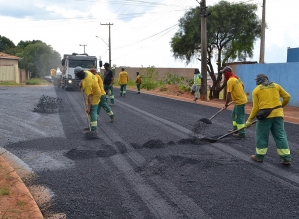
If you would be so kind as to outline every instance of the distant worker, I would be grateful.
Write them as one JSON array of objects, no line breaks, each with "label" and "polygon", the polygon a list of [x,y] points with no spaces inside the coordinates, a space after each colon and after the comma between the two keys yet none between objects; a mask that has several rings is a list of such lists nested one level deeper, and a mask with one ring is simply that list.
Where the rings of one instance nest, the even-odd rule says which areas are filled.
[{"label": "distant worker", "polygon": [[55,69],[51,69],[50,71],[50,75],[52,78],[53,81],[56,75],[57,70]]},{"label": "distant worker", "polygon": [[99,88],[100,86],[101,94],[100,101],[98,106],[97,115],[99,116],[101,108],[103,108],[106,112],[110,118],[112,123],[113,121],[114,123],[115,115],[112,111],[106,100],[106,93],[104,89],[103,81],[100,75],[98,74],[96,69],[95,68],[91,68],[89,71],[96,76],[98,82]]},{"label": "distant worker", "polygon": [[129,79],[128,78],[128,74],[125,70],[125,68],[122,68],[122,71],[119,73],[118,82],[120,86],[120,96],[121,96],[125,97],[126,95],[126,87]]},{"label": "distant worker", "polygon": [[251,159],[258,162],[262,162],[267,152],[268,148],[269,135],[270,130],[276,144],[278,154],[282,160],[281,163],[285,165],[291,165],[291,158],[290,151],[286,134],[284,127],[284,120],[283,107],[287,105],[290,99],[290,95],[278,84],[269,81],[268,77],[264,74],[258,74],[256,78],[256,83],[257,87],[252,91],[252,95],[253,105],[250,115],[246,122],[246,127],[250,127],[255,117],[258,118],[256,126],[256,137],[255,154],[250,156]]},{"label": "distant worker", "polygon": [[197,67],[194,71],[194,82],[191,88],[191,93],[196,95],[195,96],[194,101],[198,100],[200,92],[202,80],[202,76],[201,73],[200,73],[198,68]]},{"label": "distant worker", "polygon": [[77,66],[74,70],[75,75],[81,80],[80,85],[82,87],[83,91],[87,98],[87,105],[86,112],[88,116],[89,114],[90,126],[91,130],[89,131],[96,132],[97,132],[97,113],[99,102],[100,102],[101,92],[100,88],[96,79],[96,76],[94,75],[90,72],[85,70],[85,71],[79,66]]},{"label": "distant worker", "polygon": [[110,105],[114,105],[114,95],[113,91],[114,75],[110,67],[109,63],[105,63],[104,66],[105,69],[104,74],[104,79],[103,83],[104,85],[104,89],[106,93],[106,100],[108,104],[108,99],[110,94]]},{"label": "distant worker", "polygon": [[137,89],[138,90],[137,94],[140,94],[140,88],[142,83],[142,79],[139,73],[140,72],[136,72],[136,76],[137,75],[135,83],[136,83]]},{"label": "distant worker", "polygon": [[[232,72],[232,68],[228,66],[226,66],[223,70],[219,71],[224,74],[224,76],[227,81],[227,90],[226,101],[225,105],[223,109],[227,108],[231,100],[231,98],[235,105],[234,108],[232,112],[232,120],[233,130],[236,130],[245,127],[245,104],[248,102],[247,97],[244,91],[244,86],[240,78]],[[241,129],[238,133],[234,133],[233,136],[244,138],[245,136],[245,129]]]}]

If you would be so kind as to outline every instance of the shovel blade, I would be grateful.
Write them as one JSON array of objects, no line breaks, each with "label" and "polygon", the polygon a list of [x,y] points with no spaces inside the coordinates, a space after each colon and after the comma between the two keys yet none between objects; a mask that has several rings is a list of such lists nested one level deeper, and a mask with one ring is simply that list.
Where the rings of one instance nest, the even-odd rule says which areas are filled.
[{"label": "shovel blade", "polygon": [[201,140],[210,142],[211,143],[217,142],[218,140],[219,139],[214,139],[205,137],[201,139]]},{"label": "shovel blade", "polygon": [[204,118],[202,118],[198,121],[200,121],[207,124],[212,124],[212,121],[210,119]]}]

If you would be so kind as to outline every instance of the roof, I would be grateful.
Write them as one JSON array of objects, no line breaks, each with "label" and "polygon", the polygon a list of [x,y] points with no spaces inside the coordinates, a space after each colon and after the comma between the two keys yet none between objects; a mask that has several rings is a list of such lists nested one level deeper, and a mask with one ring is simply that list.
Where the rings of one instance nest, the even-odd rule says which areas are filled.
[{"label": "roof", "polygon": [[0,53],[0,59],[9,59],[18,60],[22,58],[15,56],[1,52]]}]

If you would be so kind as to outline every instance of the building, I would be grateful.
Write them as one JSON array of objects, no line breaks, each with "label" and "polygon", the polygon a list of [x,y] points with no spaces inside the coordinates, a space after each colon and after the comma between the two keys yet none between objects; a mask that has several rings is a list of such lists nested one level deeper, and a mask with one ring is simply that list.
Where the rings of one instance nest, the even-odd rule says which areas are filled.
[{"label": "building", "polygon": [[20,59],[19,57],[10,55],[5,53],[0,52],[0,82],[8,81],[11,82],[22,83],[29,79],[29,74],[27,74],[25,70],[21,69],[20,70],[18,66],[18,62]]}]

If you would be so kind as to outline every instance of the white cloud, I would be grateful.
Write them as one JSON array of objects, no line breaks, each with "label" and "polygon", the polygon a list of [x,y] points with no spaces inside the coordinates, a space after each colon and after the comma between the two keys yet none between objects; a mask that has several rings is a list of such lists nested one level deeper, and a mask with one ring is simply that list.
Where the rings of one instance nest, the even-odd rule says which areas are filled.
[{"label": "white cloud", "polygon": [[[111,33],[111,49],[112,64],[127,66],[138,67],[142,65],[146,67],[152,65],[159,67],[200,67],[200,63],[196,59],[187,66],[184,62],[173,58],[169,42],[179,27],[173,27],[184,14],[187,8],[198,6],[198,2],[194,0],[176,0],[152,1],[152,4],[143,4],[130,1],[113,1],[101,0],[95,1],[61,0],[17,1],[20,7],[13,7],[6,1],[0,0],[0,34],[10,39],[16,44],[22,40],[41,40],[50,45],[63,56],[72,52],[83,53],[84,47],[79,45],[84,43],[86,52],[90,55],[100,56],[104,62],[109,61],[108,43],[109,33],[109,26],[100,24],[113,23],[110,27]],[[279,0],[267,0],[266,21],[267,19],[265,62],[286,62],[287,47],[298,47],[299,30],[298,25],[298,15],[295,10],[296,0],[289,0],[282,8]],[[259,60],[259,40],[255,46],[253,62]],[[263,0],[253,0],[247,3],[261,3]],[[209,0],[207,4],[212,5],[219,1]],[[259,17],[261,17],[261,7],[259,6]],[[241,2],[236,0],[231,2]]]}]

